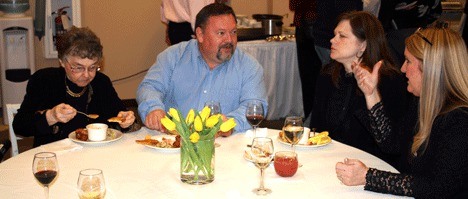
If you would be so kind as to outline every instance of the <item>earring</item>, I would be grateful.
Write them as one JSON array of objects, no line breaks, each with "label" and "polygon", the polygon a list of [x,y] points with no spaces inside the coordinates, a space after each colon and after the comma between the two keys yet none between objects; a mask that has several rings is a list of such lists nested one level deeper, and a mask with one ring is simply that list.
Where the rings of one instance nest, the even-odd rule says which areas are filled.
[{"label": "earring", "polygon": [[356,53],[356,57],[359,58],[361,58],[364,52],[365,51],[360,51]]}]

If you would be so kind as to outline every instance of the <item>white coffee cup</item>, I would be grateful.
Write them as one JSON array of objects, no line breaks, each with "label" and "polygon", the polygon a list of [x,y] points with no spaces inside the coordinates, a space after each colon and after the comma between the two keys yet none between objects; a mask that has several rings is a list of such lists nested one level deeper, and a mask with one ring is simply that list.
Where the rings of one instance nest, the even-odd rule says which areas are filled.
[{"label": "white coffee cup", "polygon": [[108,126],[107,124],[99,123],[94,123],[87,125],[86,128],[88,132],[88,140],[93,141],[102,141],[106,139],[107,132]]}]

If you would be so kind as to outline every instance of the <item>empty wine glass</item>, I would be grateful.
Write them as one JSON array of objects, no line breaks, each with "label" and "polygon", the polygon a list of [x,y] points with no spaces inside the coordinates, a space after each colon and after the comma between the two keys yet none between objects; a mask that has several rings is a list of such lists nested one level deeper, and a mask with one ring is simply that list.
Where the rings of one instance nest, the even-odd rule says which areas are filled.
[{"label": "empty wine glass", "polygon": [[290,143],[293,151],[295,150],[294,145],[296,145],[302,137],[304,130],[302,117],[294,116],[290,116],[285,119],[285,122],[283,128],[284,135],[284,139],[289,143]]},{"label": "empty wine glass", "polygon": [[98,169],[86,169],[80,171],[77,186],[78,184],[78,194],[80,199],[103,199],[106,193],[106,190],[104,178],[102,170]]},{"label": "empty wine glass", "polygon": [[51,152],[39,152],[41,153],[36,153],[34,156],[32,168],[33,173],[35,177],[44,187],[45,198],[48,199],[49,197],[49,186],[56,177],[58,174],[59,169],[56,154]]},{"label": "empty wine glass", "polygon": [[264,169],[268,167],[270,164],[274,155],[274,151],[273,142],[270,138],[264,137],[257,137],[253,139],[251,147],[251,152],[253,161],[258,168],[260,169],[260,187],[255,189],[252,191],[258,195],[266,195],[272,192],[271,191],[270,189],[264,187]]},{"label": "empty wine glass", "polygon": [[204,106],[210,108],[211,112],[210,110],[210,116],[218,114],[221,114],[221,110],[220,103],[216,101],[207,101]]},{"label": "empty wine glass", "polygon": [[264,111],[262,102],[257,100],[255,100],[248,103],[246,111],[246,118],[247,120],[253,128],[253,137],[256,137],[256,129],[260,123],[261,123],[264,118]]}]

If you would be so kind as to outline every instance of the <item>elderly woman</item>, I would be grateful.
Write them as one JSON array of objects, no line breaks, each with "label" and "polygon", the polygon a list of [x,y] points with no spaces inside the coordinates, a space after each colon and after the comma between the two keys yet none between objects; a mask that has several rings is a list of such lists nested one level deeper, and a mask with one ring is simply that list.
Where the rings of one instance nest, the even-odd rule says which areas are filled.
[{"label": "elderly woman", "polygon": [[[339,179],[346,185],[365,185],[365,190],[424,198],[468,198],[468,82],[467,78],[468,74],[468,57],[466,45],[459,34],[447,28],[431,28],[423,30],[419,30],[406,39],[406,48],[404,53],[406,60],[401,69],[408,79],[408,91],[419,98],[419,110],[409,114],[417,117],[404,119],[411,120],[417,126],[393,125],[387,114],[384,103],[380,102],[379,93],[375,88],[377,77],[378,65],[372,73],[359,67],[355,69],[361,89],[365,94],[373,97],[369,97],[370,113],[374,121],[373,130],[383,148],[394,149],[402,139],[397,138],[402,134],[409,134],[414,135],[408,150],[410,172],[399,174],[382,171],[368,167],[358,160],[345,159],[345,161],[336,164],[336,172]],[[400,135],[398,131],[403,131]]]},{"label": "elderly woman", "polygon": [[[102,46],[99,39],[89,28],[73,28],[58,39],[57,46],[58,56],[61,67],[55,68],[47,68],[39,70],[32,75],[28,83],[26,94],[19,110],[13,121],[14,133],[25,136],[34,136],[34,147],[69,137],[69,134],[79,128],[83,128],[90,123],[106,123],[109,118],[117,116],[124,119],[118,124],[108,124],[113,128],[127,128],[134,123],[135,117],[133,111],[128,111],[119,98],[109,78],[99,71],[102,58]],[[96,119],[91,119],[77,112],[97,114],[100,116]]]},{"label": "elderly woman", "polygon": [[378,19],[370,13],[361,11],[355,11],[342,14],[339,18],[339,22],[334,31],[335,36],[331,40],[331,54],[332,62],[324,67],[317,81],[315,99],[311,117],[310,127],[322,131],[329,131],[331,138],[338,141],[366,151],[383,159],[388,162],[397,158],[392,155],[387,154],[380,150],[369,130],[370,124],[365,97],[358,87],[352,69],[353,62],[368,66],[368,70],[372,70],[374,64],[382,60],[382,68],[379,73],[379,81],[378,88],[391,118],[400,118],[404,112],[406,105],[406,84],[403,76],[393,64],[392,58],[388,51],[384,31]]}]

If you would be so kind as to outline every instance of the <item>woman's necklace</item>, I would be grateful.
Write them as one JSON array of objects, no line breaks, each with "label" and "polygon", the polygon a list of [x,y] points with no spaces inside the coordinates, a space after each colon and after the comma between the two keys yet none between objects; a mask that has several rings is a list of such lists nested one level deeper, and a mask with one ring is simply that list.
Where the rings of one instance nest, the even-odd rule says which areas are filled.
[{"label": "woman's necklace", "polygon": [[66,77],[65,75],[65,82],[66,90],[67,94],[68,94],[73,97],[77,98],[80,97],[86,92],[88,87],[87,86],[83,88],[83,90],[79,93],[75,93],[72,91],[71,90],[67,84]]}]

